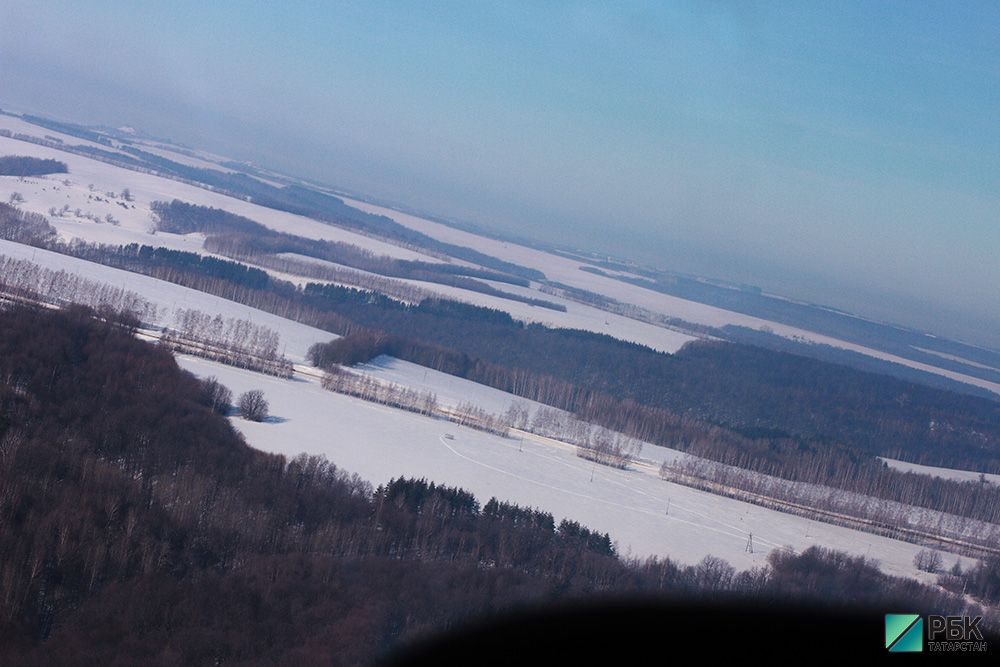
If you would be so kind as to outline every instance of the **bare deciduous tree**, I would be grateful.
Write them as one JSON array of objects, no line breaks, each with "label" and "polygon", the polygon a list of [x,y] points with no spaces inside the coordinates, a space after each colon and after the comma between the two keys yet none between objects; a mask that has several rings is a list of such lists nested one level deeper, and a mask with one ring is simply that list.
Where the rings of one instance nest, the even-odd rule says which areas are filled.
[{"label": "bare deciduous tree", "polygon": [[239,414],[244,418],[253,421],[264,421],[268,416],[268,403],[264,398],[263,393],[259,390],[252,390],[242,394],[239,399]]},{"label": "bare deciduous tree", "polygon": [[942,567],[942,555],[937,551],[933,551],[924,549],[918,552],[914,558],[914,565],[920,570],[932,573],[940,571]]},{"label": "bare deciduous tree", "polygon": [[233,396],[232,391],[220,383],[216,377],[212,376],[203,381],[203,385],[212,403],[210,408],[218,414],[226,415],[228,413]]}]

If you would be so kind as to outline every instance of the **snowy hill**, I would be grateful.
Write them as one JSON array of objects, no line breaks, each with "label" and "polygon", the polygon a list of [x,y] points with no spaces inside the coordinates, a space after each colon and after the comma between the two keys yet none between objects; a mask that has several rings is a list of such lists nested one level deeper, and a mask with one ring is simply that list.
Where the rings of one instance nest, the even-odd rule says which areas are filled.
[{"label": "snowy hill", "polygon": [[[534,435],[505,438],[322,390],[317,373],[301,367],[292,379],[270,377],[191,357],[180,357],[183,367],[202,377],[215,376],[236,393],[261,388],[270,402],[272,418],[262,424],[233,420],[251,445],[290,456],[303,452],[321,455],[377,484],[399,476],[423,477],[467,489],[484,500],[492,496],[566,517],[612,536],[624,556],[666,555],[692,565],[708,554],[725,558],[740,570],[763,564],[769,550],[786,547],[799,551],[815,544],[879,560],[885,572],[933,580],[913,565],[921,546],[793,516],[663,481],[657,473],[660,463],[681,454],[647,444],[626,471],[597,465],[578,457],[574,447]],[[0,176],[0,201],[16,200],[20,209],[45,216],[64,242],[149,245],[205,255],[203,234],[173,234],[156,230],[152,203],[176,199],[241,215],[272,230],[311,239],[349,243],[375,255],[440,264],[459,264],[463,261],[256,203],[199,185],[60,150],[59,145],[84,145],[128,157],[119,145],[96,144],[41,128],[9,116],[0,116],[0,128],[13,136],[0,136],[0,155],[27,155],[66,162],[69,173],[29,177]],[[397,279],[433,294],[507,312],[518,321],[601,333],[670,353],[705,335],[704,330],[666,323],[668,318],[704,327],[744,326],[792,339],[828,345],[916,368],[999,393],[1000,384],[785,324],[675,297],[591,271],[577,259],[486,237],[360,201],[345,200],[359,211],[378,214],[440,241],[472,249],[498,259],[542,271],[550,282],[588,292],[634,308],[616,313],[581,301],[532,279],[527,287],[489,282],[507,293],[549,301],[565,309],[557,310],[450,285],[405,278]],[[156,306],[153,328],[176,327],[179,313],[191,310],[250,321],[278,332],[281,352],[301,366],[311,345],[335,338],[331,333],[193,289],[33,247],[0,240],[0,255],[140,294]],[[380,358],[355,370],[363,375],[432,393],[445,405],[468,401],[495,415],[524,399],[398,360]],[[213,156],[177,152],[167,145],[146,143],[143,149],[192,167],[232,171]],[[273,275],[302,285],[306,278],[267,270]],[[14,133],[30,136],[43,144],[13,138]]]}]

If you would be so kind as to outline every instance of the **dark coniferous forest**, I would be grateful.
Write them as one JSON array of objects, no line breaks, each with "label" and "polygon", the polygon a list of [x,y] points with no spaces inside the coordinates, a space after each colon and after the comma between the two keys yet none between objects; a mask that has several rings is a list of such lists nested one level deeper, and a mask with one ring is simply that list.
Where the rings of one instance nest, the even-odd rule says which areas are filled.
[{"label": "dark coniferous forest", "polygon": [[[233,395],[214,381],[201,382],[179,371],[168,350],[136,342],[132,315],[75,307],[60,312],[18,308],[0,314],[0,664],[355,664],[461,655],[464,660],[521,659],[541,641],[560,642],[564,655],[622,657],[625,636],[645,655],[641,637],[717,641],[716,624],[743,629],[728,638],[757,643],[778,625],[807,638],[825,619],[879,647],[880,612],[979,613],[957,595],[968,594],[973,605],[1000,603],[1000,562],[996,558],[940,577],[938,588],[885,576],[873,562],[815,548],[802,554],[774,551],[766,569],[739,572],[717,557],[687,567],[662,558],[639,561],[622,556],[610,538],[570,520],[419,479],[397,479],[376,488],[322,458],[286,458],[250,450],[224,418]],[[590,422],[739,467],[997,522],[1000,494],[991,485],[933,480],[888,471],[876,455],[1000,471],[1000,409],[995,401],[935,389],[759,346],[700,341],[671,356],[594,333],[523,324],[501,311],[436,298],[390,295],[315,283],[301,290],[262,271],[288,253],[378,274],[451,285],[551,309],[563,306],[506,292],[482,281],[521,286],[544,275],[472,252],[473,267],[382,258],[355,247],[278,233],[240,216],[176,201],[154,203],[161,231],[207,233],[206,249],[235,261],[139,245],[116,247],[60,243],[46,220],[0,203],[0,235],[214,293],[347,336],[310,353],[318,366],[359,363],[386,353],[572,411]],[[266,205],[423,247],[429,241],[375,215],[345,221],[340,200],[297,187],[253,196]],[[0,172],[23,176],[66,171],[61,162],[0,157]]]},{"label": "dark coniferous forest", "polygon": [[44,159],[27,156],[9,155],[0,157],[0,175],[25,177],[68,172],[67,164],[53,159]]},{"label": "dark coniferous forest", "polygon": [[[0,203],[0,235],[189,286],[347,336],[314,350],[313,359],[318,365],[358,363],[386,353],[572,411],[585,419],[654,443],[681,449],[699,456],[796,481],[816,483],[993,522],[1000,518],[1000,494],[994,485],[952,482],[890,471],[876,456],[990,472],[1000,471],[1000,405],[996,401],[943,390],[752,345],[694,342],[672,356],[594,333],[523,324],[502,311],[434,298],[411,303],[368,291],[331,285],[309,284],[304,290],[235,261],[137,245],[117,247],[59,243],[46,220]],[[252,221],[218,210],[172,202],[158,207],[162,223],[211,232],[258,229]],[[283,236],[303,253],[332,251],[333,245]],[[258,238],[277,238],[270,231]]]},{"label": "dark coniferous forest", "polygon": [[[588,641],[563,648],[576,656],[627,654],[628,628],[706,640],[710,617],[743,620],[738,638],[765,631],[754,619],[795,624],[787,605],[811,619],[834,619],[878,636],[877,612],[904,604],[907,610],[940,613],[968,611],[963,602],[942,590],[887,576],[866,560],[813,548],[800,555],[774,551],[768,569],[739,572],[723,561],[709,557],[696,566],[681,566],[667,559],[623,560],[607,537],[542,512],[489,499],[483,504],[465,491],[420,480],[398,479],[377,488],[320,458],[286,458],[249,449],[217,409],[218,387],[181,372],[167,350],[135,340],[127,319],[78,307],[58,311],[15,308],[0,313],[0,663],[23,665],[377,664],[493,647],[481,660],[526,648],[528,637],[568,638],[575,630],[586,629]],[[1000,563],[993,562],[961,574],[966,591],[994,604],[1000,597]]]}]

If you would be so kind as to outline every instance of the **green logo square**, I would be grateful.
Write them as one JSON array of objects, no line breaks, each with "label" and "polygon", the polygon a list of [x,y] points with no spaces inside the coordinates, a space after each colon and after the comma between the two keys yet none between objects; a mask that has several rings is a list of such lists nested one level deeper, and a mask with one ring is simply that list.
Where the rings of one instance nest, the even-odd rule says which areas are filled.
[{"label": "green logo square", "polygon": [[911,614],[886,614],[885,619],[885,648],[891,652],[919,652],[923,650],[923,620],[919,615]]}]

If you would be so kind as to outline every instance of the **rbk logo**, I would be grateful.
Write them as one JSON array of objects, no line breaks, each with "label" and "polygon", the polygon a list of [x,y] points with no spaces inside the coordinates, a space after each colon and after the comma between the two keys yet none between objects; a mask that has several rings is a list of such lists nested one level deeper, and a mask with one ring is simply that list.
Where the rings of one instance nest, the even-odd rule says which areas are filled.
[{"label": "rbk logo", "polygon": [[886,614],[885,619],[885,648],[891,652],[919,652],[923,650],[923,619],[917,614]]},{"label": "rbk logo", "polygon": [[915,614],[886,614],[885,619],[885,649],[890,652],[953,651],[986,651],[987,647],[984,637],[978,626],[983,617],[929,615],[926,648],[924,641],[924,623],[922,618]]}]

